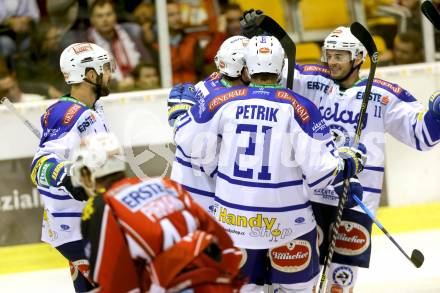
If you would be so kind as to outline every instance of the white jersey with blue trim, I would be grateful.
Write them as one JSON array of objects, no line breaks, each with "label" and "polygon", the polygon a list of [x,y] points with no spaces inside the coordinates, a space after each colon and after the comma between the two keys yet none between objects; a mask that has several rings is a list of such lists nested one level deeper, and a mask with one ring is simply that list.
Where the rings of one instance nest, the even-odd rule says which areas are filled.
[{"label": "white jersey with blue trim", "polygon": [[66,172],[65,166],[72,154],[73,150],[79,147],[82,138],[93,133],[108,132],[102,116],[74,98],[64,96],[56,103],[48,108],[41,118],[41,124],[43,132],[37,152],[32,163],[31,179],[36,186],[43,200],[45,209],[43,224],[42,241],[49,243],[55,247],[63,244],[81,239],[80,226],[80,219],[85,202],[74,200],[63,187],[56,187]]},{"label": "white jersey with blue trim", "polygon": [[310,231],[316,226],[307,192],[308,187],[323,188],[332,182],[340,162],[329,131],[316,107],[308,100],[287,89],[271,87],[251,87],[241,86],[220,90],[206,96],[199,94],[199,103],[190,109],[187,115],[179,118],[174,137],[176,143],[194,164],[208,165],[219,162],[215,190],[214,216],[229,233],[238,247],[254,249],[262,249],[278,246]]},{"label": "white jersey with blue trim", "polygon": [[[383,182],[385,155],[385,133],[387,132],[400,141],[418,150],[428,150],[440,141],[440,123],[409,93],[398,85],[376,78],[373,83],[360,140],[367,147],[367,164],[363,172],[358,175],[360,181],[364,189],[363,201],[368,208],[375,211],[379,205]],[[293,90],[308,98],[315,103],[333,134],[338,145],[343,145],[353,140],[362,101],[362,96],[366,86],[367,80],[361,79],[351,87],[347,89],[343,89],[335,82],[331,78],[328,67],[314,64],[310,65],[296,66]],[[337,206],[338,198],[331,186],[324,189],[318,188],[313,191],[313,201]],[[356,211],[363,212],[360,207],[354,207]],[[284,71],[284,84],[286,80]]]},{"label": "white jersey with blue trim", "polygon": [[[208,212],[212,212],[215,189],[215,182],[217,170],[217,164],[213,163],[209,165],[198,165],[194,163],[191,163],[191,158],[187,156],[179,145],[176,145],[175,159],[173,163],[172,170],[170,178],[182,185],[190,194],[196,202]],[[204,97],[219,90],[223,89],[229,85],[222,83],[222,75],[214,71],[209,77],[195,85],[195,89]],[[184,119],[189,115],[185,114]]]}]

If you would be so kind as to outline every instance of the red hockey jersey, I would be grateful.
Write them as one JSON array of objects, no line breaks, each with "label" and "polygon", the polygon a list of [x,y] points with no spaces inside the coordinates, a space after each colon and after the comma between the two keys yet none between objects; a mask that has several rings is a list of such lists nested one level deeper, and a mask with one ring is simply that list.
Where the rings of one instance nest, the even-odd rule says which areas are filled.
[{"label": "red hockey jersey", "polygon": [[91,198],[84,209],[82,219],[82,233],[86,243],[86,254],[90,261],[92,278],[98,287],[95,292],[177,292],[186,288],[194,288],[196,292],[232,292],[240,287],[240,283],[237,279],[241,257],[241,251],[234,247],[231,238],[215,220],[193,201],[187,192],[178,184],[168,179],[158,178],[144,181],[136,178],[128,178],[115,183],[105,194]]}]

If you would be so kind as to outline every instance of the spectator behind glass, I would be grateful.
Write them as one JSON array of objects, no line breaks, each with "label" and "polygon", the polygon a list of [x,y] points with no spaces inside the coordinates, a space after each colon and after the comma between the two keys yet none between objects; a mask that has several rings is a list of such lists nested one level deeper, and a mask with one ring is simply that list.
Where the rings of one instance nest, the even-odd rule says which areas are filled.
[{"label": "spectator behind glass", "polygon": [[0,71],[0,97],[6,97],[13,103],[21,102],[22,100],[22,92],[19,86],[15,77],[7,71],[4,69]]},{"label": "spectator behind glass", "polygon": [[[203,66],[203,56],[199,45],[197,36],[194,34],[189,34],[184,32],[178,3],[171,1],[167,3],[167,11],[170,40],[170,46],[173,77],[173,84],[185,82],[190,82],[195,83],[198,79],[198,75],[201,71]],[[152,45],[158,53],[159,47],[157,42]]]},{"label": "spectator behind glass", "polygon": [[420,4],[420,0],[399,0],[398,3],[399,5],[404,7],[408,9],[411,13],[411,17],[407,18],[408,23],[407,24],[407,30],[421,31],[421,21]]},{"label": "spectator behind glass", "polygon": [[216,54],[222,43],[228,38],[233,36],[240,35],[240,18],[243,14],[241,7],[237,4],[230,4],[225,6],[223,15],[219,18],[219,31],[211,33],[211,40],[205,48],[203,58],[204,56],[204,76],[214,71],[216,71],[216,67],[213,61]]},{"label": "spectator behind glass", "polygon": [[134,86],[134,80],[132,76],[132,72],[137,65],[141,62],[152,62],[152,56],[138,39],[130,35],[130,33],[117,23],[115,8],[112,2],[108,0],[96,0],[90,7],[91,22],[92,26],[87,32],[87,37],[88,41],[95,43],[111,53],[116,63],[116,69],[113,75],[117,82],[117,86],[118,90],[123,91]]},{"label": "spectator behind glass", "polygon": [[140,90],[153,89],[160,88],[160,83],[158,71],[156,66],[152,64],[143,63],[138,65],[135,69],[133,73],[135,80],[135,90]]},{"label": "spectator behind glass", "polygon": [[62,75],[59,71],[59,56],[62,50],[60,46],[61,30],[57,27],[45,22],[39,24],[33,35],[32,35],[30,48],[25,52],[15,61],[16,65],[17,78],[20,82],[20,85],[25,92],[35,93],[52,99],[57,98],[69,90]]},{"label": "spectator behind glass", "polygon": [[406,33],[402,33],[397,35],[394,40],[393,57],[393,64],[396,65],[416,63],[424,62],[424,54],[423,50],[422,39],[419,32],[415,31],[407,31]]},{"label": "spectator behind glass", "polygon": [[14,74],[9,72],[5,70],[0,70],[0,97],[7,97],[10,101],[14,103],[23,102],[28,102],[39,101],[43,100],[43,97],[37,94],[29,93],[23,93],[17,80]]},{"label": "spectator behind glass", "polygon": [[12,55],[29,47],[29,35],[32,29],[34,22],[38,22],[39,18],[39,11],[36,0],[16,0],[12,1],[0,0],[0,55],[8,59],[9,63]]}]

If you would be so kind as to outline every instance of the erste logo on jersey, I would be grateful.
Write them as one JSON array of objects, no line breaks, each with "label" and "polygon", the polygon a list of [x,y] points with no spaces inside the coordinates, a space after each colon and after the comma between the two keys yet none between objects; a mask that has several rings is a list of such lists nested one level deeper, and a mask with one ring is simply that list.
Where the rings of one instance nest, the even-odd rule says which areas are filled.
[{"label": "erste logo on jersey", "polygon": [[245,96],[249,93],[247,88],[241,88],[243,89],[238,89],[230,91],[224,94],[214,97],[208,104],[208,110],[211,112],[218,108],[218,107],[232,99],[237,98],[235,97]]},{"label": "erste logo on jersey", "polygon": [[92,125],[96,122],[96,118],[94,114],[92,113],[77,127],[80,133],[83,133],[88,127]]},{"label": "erste logo on jersey", "polygon": [[259,53],[263,54],[267,54],[270,53],[271,50],[270,49],[266,47],[263,47],[259,49]]},{"label": "erste logo on jersey", "polygon": [[81,106],[77,104],[73,104],[73,105],[69,107],[64,116],[63,121],[63,125],[69,125],[77,113],[78,113],[81,108]]},{"label": "erste logo on jersey", "polygon": [[366,251],[370,244],[370,239],[368,231],[365,227],[357,223],[349,221],[342,221],[342,222],[339,228],[336,242],[335,251],[340,254],[349,256],[358,255]]},{"label": "erste logo on jersey", "polygon": [[281,90],[277,90],[275,95],[277,98],[289,101],[292,105],[295,111],[295,112],[303,123],[307,123],[310,119],[310,116],[307,110],[303,105],[298,102],[294,96],[285,91]]},{"label": "erste logo on jersey", "polygon": [[312,251],[311,250],[311,245],[308,241],[304,240],[293,240],[286,245],[279,247],[274,248],[269,250],[269,255],[272,266],[278,270],[283,272],[292,273],[301,271],[308,267],[310,263]]}]

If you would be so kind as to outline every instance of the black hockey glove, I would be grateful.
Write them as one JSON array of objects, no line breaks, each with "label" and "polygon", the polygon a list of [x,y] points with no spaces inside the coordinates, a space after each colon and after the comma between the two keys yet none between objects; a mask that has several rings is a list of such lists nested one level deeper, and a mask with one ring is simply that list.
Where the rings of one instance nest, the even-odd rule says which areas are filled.
[{"label": "black hockey glove", "polygon": [[257,10],[251,9],[249,10],[244,11],[243,15],[240,19],[241,35],[242,35],[250,39],[251,38],[255,36],[265,35],[265,31],[260,28],[256,25],[256,19],[265,13],[261,10]]},{"label": "black hockey glove", "polygon": [[74,187],[69,176],[64,176],[64,177],[59,185],[59,187],[64,187],[72,198],[79,201],[87,201],[89,197],[88,196],[84,188],[82,187]]}]

